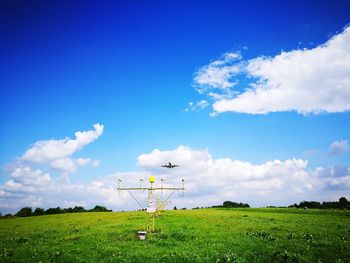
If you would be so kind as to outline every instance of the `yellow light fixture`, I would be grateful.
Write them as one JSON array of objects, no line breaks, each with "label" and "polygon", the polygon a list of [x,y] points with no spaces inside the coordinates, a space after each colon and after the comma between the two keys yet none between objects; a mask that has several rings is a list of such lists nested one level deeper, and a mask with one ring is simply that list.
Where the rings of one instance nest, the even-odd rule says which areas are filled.
[{"label": "yellow light fixture", "polygon": [[149,178],[149,182],[152,183],[156,182],[155,181],[155,177],[154,176],[150,176]]}]

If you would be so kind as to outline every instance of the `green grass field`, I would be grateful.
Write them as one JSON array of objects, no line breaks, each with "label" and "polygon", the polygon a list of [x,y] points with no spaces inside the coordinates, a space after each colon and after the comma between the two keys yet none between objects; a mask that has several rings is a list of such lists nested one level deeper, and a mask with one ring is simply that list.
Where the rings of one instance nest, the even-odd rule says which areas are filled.
[{"label": "green grass field", "polygon": [[5,262],[350,262],[350,211],[320,210],[274,209],[263,209],[209,209],[165,211],[156,221],[157,233],[147,235],[147,240],[141,241],[136,239],[136,230],[144,229],[146,212],[90,213],[83,213],[52,215],[24,218],[0,219],[0,261]]}]

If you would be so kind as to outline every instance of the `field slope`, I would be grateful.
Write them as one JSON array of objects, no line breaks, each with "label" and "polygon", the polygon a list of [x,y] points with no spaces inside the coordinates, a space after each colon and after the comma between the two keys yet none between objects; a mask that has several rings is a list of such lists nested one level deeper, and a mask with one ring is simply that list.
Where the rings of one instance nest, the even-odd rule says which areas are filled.
[{"label": "field slope", "polygon": [[147,241],[140,241],[135,238],[135,232],[144,228],[145,222],[145,212],[91,213],[83,213],[52,215],[24,218],[4,219],[0,220],[0,261],[5,262],[188,262],[349,262],[350,256],[350,211],[320,210],[305,211],[294,209],[202,209],[198,210],[187,210],[165,211],[156,221],[157,233],[147,236]]}]

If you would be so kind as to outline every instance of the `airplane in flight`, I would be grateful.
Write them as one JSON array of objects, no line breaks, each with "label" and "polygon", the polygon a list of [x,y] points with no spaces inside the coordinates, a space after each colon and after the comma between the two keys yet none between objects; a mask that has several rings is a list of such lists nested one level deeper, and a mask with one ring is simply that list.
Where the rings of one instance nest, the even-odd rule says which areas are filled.
[{"label": "airplane in flight", "polygon": [[171,168],[179,167],[179,165],[175,165],[170,162],[166,165],[163,165],[160,167]]}]

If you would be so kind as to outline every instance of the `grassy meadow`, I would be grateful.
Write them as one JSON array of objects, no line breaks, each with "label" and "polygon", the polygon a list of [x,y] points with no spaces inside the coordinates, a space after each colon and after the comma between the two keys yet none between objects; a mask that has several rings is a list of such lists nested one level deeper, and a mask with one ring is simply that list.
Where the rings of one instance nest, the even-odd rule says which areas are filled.
[{"label": "grassy meadow", "polygon": [[33,217],[4,219],[0,220],[0,262],[7,262],[350,262],[350,211],[330,210],[275,209],[271,208],[251,209],[208,209],[164,211],[156,221],[156,233],[147,235],[147,240],[141,241],[136,239],[135,231],[144,229],[146,216],[145,212],[79,213],[39,216]]}]

